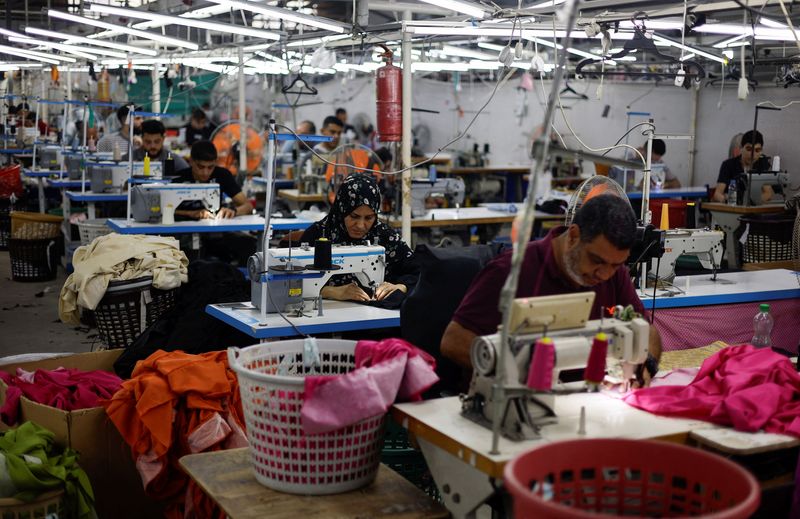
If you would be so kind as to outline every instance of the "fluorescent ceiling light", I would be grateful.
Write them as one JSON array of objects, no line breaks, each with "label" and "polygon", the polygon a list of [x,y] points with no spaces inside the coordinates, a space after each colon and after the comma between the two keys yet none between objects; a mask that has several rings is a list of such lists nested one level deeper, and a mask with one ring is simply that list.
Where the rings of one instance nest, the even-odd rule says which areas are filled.
[{"label": "fluorescent ceiling light", "polygon": [[70,45],[54,43],[48,41],[22,37],[8,37],[9,41],[11,41],[28,45],[39,46],[56,49],[88,60],[94,61],[99,58],[95,55],[86,53],[81,51]]},{"label": "fluorescent ceiling light", "polygon": [[49,9],[47,12],[48,16],[60,19],[111,30],[118,30],[131,35],[163,43],[167,45],[186,48],[193,50],[200,48],[197,44],[182,40],[165,36],[158,34],[125,27],[120,27],[117,25],[96,20]]},{"label": "fluorescent ceiling light", "polygon": [[764,26],[772,28],[784,29],[788,29],[788,26],[782,23],[763,17],[761,17],[759,21]]},{"label": "fluorescent ceiling light", "polygon": [[242,51],[247,53],[252,52],[266,50],[274,46],[276,44],[274,43],[268,43],[252,45],[243,47]]},{"label": "fluorescent ceiling light", "polygon": [[487,14],[485,10],[481,5],[462,0],[422,0],[423,2],[443,8],[472,16],[472,17],[481,19],[485,18]]},{"label": "fluorescent ceiling light", "polygon": [[412,65],[412,72],[421,72],[428,71],[432,72],[453,71],[458,71],[465,72],[469,70],[469,68],[466,63],[435,62],[414,62]]},{"label": "fluorescent ceiling light", "polygon": [[680,61],[684,61],[689,60],[697,56],[693,53],[687,53],[689,54],[685,54],[683,57],[679,58]]},{"label": "fluorescent ceiling light", "polygon": [[726,39],[712,46],[715,48],[725,48],[730,44],[734,42],[738,41],[749,36],[748,34],[742,34],[736,36],[732,38]]},{"label": "fluorescent ceiling light", "polygon": [[475,50],[470,49],[453,45],[449,45],[445,44],[442,49],[443,53],[449,56],[456,56],[469,58],[473,58],[479,60],[495,60],[497,56]]},{"label": "fluorescent ceiling light", "polygon": [[351,38],[351,34],[341,34],[337,35],[333,35],[319,38],[314,38],[310,39],[293,41],[286,44],[286,47],[295,47],[310,46],[322,44],[330,42],[342,40],[346,39]]},{"label": "fluorescent ceiling light", "polygon": [[[33,51],[24,51],[21,49],[0,45],[0,53],[18,56],[28,59],[56,65],[60,64],[59,59],[66,59],[60,56],[57,60],[55,56],[44,56]],[[78,61],[71,58],[68,58],[73,62]]]},{"label": "fluorescent ceiling light", "polygon": [[652,38],[654,42],[658,42],[691,52],[695,54],[724,64],[728,62],[726,58],[711,54],[700,50],[668,39],[653,33]]},{"label": "fluorescent ceiling light", "polygon": [[556,6],[561,4],[565,2],[565,0],[545,0],[545,1],[532,5],[526,8],[526,10],[533,9],[543,9]]},{"label": "fluorescent ceiling light", "polygon": [[752,29],[748,26],[746,27],[741,25],[731,24],[702,24],[704,25],[697,26],[692,29],[695,32],[717,34],[743,35],[747,36],[752,34]]},{"label": "fluorescent ceiling light", "polygon": [[238,0],[209,0],[215,3],[233,9],[237,9],[244,10],[260,14],[268,18],[286,20],[309,26],[342,34],[347,31],[347,26],[337,21],[321,17],[302,14],[286,9],[274,7],[270,7],[246,1]]},{"label": "fluorescent ceiling light", "polygon": [[[676,20],[656,19],[658,20],[647,20],[645,24],[648,30],[681,30],[684,25],[682,21]],[[619,21],[620,28],[629,29],[633,29],[634,25],[632,21],[628,20]]]},{"label": "fluorescent ceiling light", "polygon": [[[154,50],[140,48],[129,45],[100,40],[96,40],[81,36],[59,33],[52,31],[31,27],[25,27],[25,33],[33,34],[75,42],[81,42],[86,44],[109,48],[128,52],[155,56],[159,53]],[[88,49],[87,47],[86,51],[101,54],[103,53],[98,49]]]},{"label": "fluorescent ceiling light", "polygon": [[108,6],[99,4],[91,4],[88,11],[141,19],[162,22],[166,25],[173,24],[186,26],[211,31],[248,36],[260,39],[267,39],[280,40],[280,35],[274,32],[231,24],[214,22],[167,15],[146,11]]},{"label": "fluorescent ceiling light", "polygon": [[41,63],[14,62],[0,62],[0,71],[12,71],[22,69],[39,68],[43,67]]}]

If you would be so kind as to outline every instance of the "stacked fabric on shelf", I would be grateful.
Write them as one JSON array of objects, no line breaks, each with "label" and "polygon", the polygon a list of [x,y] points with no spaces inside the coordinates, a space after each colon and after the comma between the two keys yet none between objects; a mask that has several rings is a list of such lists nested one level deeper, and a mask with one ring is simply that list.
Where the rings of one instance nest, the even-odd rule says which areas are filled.
[{"label": "stacked fabric on shelf", "polygon": [[20,397],[24,396],[34,402],[67,411],[92,408],[99,406],[99,400],[110,398],[120,387],[122,380],[115,374],[101,370],[86,371],[78,369],[59,368],[54,370],[39,369],[31,372],[18,368],[15,376],[0,370],[0,378],[6,385],[6,399],[0,410],[0,419],[9,426],[18,422]]},{"label": "stacked fabric on shelf", "polygon": [[228,368],[226,351],[192,355],[179,351],[167,352],[160,350],[136,365],[131,379],[123,382],[121,389],[108,401],[103,402],[108,415],[132,450],[146,493],[150,496],[166,504],[166,516],[172,518],[192,517],[221,518],[225,515],[186,474],[177,463],[183,455],[248,446],[236,374]]},{"label": "stacked fabric on shelf", "polygon": [[171,237],[136,235],[121,235],[113,233],[95,239],[91,244],[79,247],[74,253],[72,263],[75,271],[67,278],[61,291],[59,303],[59,315],[62,321],[69,324],[80,324],[79,306],[93,311],[104,295],[111,281],[124,281],[147,277],[153,277],[153,288],[164,290],[176,288],[187,281],[187,272],[188,260],[180,248],[179,241]]},{"label": "stacked fabric on shelf", "polygon": [[88,477],[78,464],[78,453],[68,448],[61,450],[54,443],[54,434],[32,422],[25,422],[15,429],[9,430],[0,435],[0,497],[11,497],[30,503],[43,493],[64,488],[67,517],[78,519],[88,519],[94,517],[94,495]]}]

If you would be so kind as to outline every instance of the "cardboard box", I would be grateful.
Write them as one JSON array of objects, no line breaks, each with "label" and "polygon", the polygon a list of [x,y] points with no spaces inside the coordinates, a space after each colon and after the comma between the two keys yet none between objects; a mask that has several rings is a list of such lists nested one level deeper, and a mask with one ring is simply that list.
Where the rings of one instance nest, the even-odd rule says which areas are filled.
[{"label": "cardboard box", "polygon": [[[100,519],[155,518],[163,515],[160,507],[144,494],[140,477],[132,458],[130,448],[124,441],[102,407],[93,408],[68,412],[34,402],[21,397],[21,421],[32,421],[54,432],[56,444],[70,447],[80,453],[79,463],[86,472],[91,482],[95,496],[95,506]],[[17,364],[0,366],[2,370],[13,373],[19,368],[31,371],[38,369],[75,368],[88,371],[93,370],[113,371],[113,364],[123,350],[105,350]]]}]

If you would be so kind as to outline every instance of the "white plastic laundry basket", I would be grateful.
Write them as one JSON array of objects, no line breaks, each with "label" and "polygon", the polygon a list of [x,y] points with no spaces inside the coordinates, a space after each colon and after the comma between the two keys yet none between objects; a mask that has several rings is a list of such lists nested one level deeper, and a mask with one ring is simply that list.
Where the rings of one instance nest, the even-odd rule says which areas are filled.
[{"label": "white plastic laundry basket", "polygon": [[[262,484],[275,490],[296,494],[317,495],[333,494],[357,489],[373,481],[379,468],[381,446],[383,441],[385,414],[377,415],[342,429],[319,435],[307,435],[303,432],[300,415],[304,396],[305,375],[335,375],[347,373],[355,368],[355,341],[317,339],[321,367],[317,370],[305,369],[303,360],[304,340],[300,339],[260,344],[241,349],[228,348],[229,365],[237,373],[255,477]],[[343,407],[352,404],[342,401]]]},{"label": "white plastic laundry basket", "polygon": [[113,231],[106,224],[107,219],[89,219],[78,223],[81,245],[88,245],[96,238],[110,233]]}]

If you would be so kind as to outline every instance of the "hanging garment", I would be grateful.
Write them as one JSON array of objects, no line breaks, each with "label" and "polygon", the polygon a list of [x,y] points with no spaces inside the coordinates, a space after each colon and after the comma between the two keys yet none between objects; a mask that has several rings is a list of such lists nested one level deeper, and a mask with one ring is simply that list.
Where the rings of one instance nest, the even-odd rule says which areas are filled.
[{"label": "hanging garment", "polygon": [[750,345],[740,345],[721,350],[706,360],[694,380],[687,386],[663,386],[640,389],[629,394],[624,400],[630,405],[656,414],[704,420],[749,432],[762,431],[800,436],[800,376],[788,358],[768,349],[758,349]]},{"label": "hanging garment", "polygon": [[153,288],[168,290],[178,287],[187,280],[188,259],[180,249],[178,240],[170,237],[137,235],[122,235],[113,233],[96,238],[91,244],[79,247],[73,255],[74,272],[68,277],[61,291],[59,302],[59,315],[62,321],[69,324],[79,324],[79,306],[91,310],[95,309],[105,293],[110,281],[130,280],[149,276],[153,278]]},{"label": "hanging garment", "polygon": [[130,380],[124,381],[121,388],[110,400],[103,402],[107,413],[131,449],[146,492],[149,496],[166,504],[166,516],[170,518],[191,517],[213,518],[224,517],[221,511],[186,474],[177,463],[180,457],[187,454],[247,446],[241,403],[236,375],[227,365],[227,353],[223,351],[192,355],[180,351],[168,352],[160,350],[137,364]]},{"label": "hanging garment", "polygon": [[300,417],[305,434],[320,434],[351,425],[370,417],[385,413],[395,401],[415,401],[421,399],[421,394],[438,381],[433,357],[401,339],[388,339],[381,341],[359,341],[355,350],[356,369],[342,376],[305,376],[304,399]]}]

